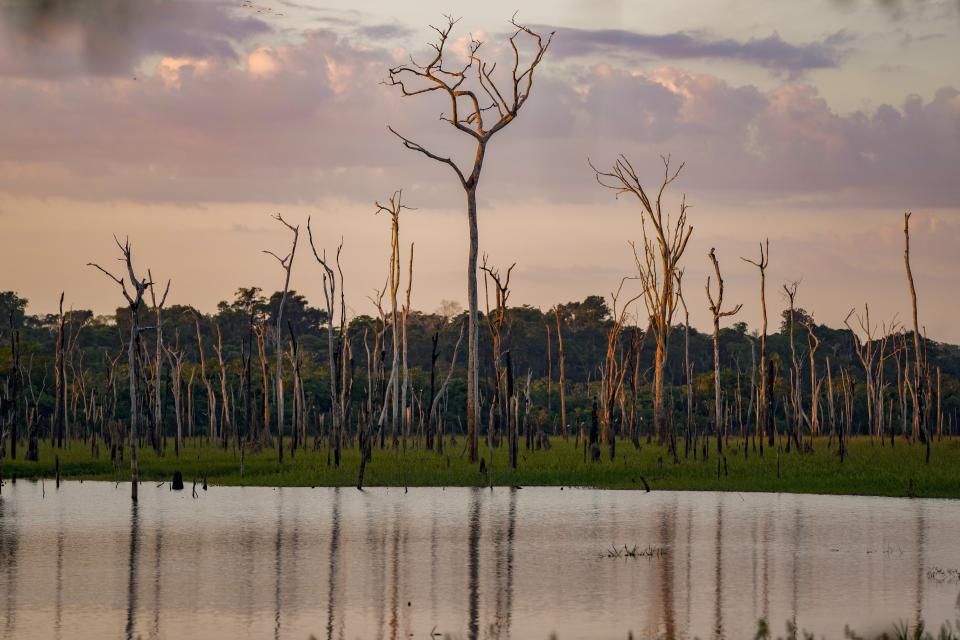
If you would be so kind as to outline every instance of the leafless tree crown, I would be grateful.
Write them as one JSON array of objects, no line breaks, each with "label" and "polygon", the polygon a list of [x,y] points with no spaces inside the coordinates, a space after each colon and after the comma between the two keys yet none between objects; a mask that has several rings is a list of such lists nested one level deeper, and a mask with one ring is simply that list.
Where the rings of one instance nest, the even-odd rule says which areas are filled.
[{"label": "leafless tree crown", "polygon": [[[449,111],[441,114],[439,118],[483,145],[496,133],[514,120],[529,97],[533,86],[535,70],[550,46],[554,32],[544,36],[517,22],[515,16],[509,21],[515,30],[508,40],[514,58],[509,81],[498,83],[494,76],[498,63],[485,59],[480,53],[483,42],[470,35],[466,61],[458,65],[451,63],[449,49],[451,33],[459,20],[447,15],[445,26],[430,26],[437,35],[436,42],[427,43],[432,52],[429,62],[417,62],[411,55],[409,63],[390,68],[385,84],[399,87],[403,96],[409,97],[438,91],[449,99]],[[451,158],[438,155],[399,133],[391,127],[387,128],[401,140],[405,147],[451,167],[465,188],[473,187],[479,179],[480,163],[476,163],[470,172],[465,172]],[[529,61],[523,62],[518,40],[523,36],[533,42],[535,51]]]}]

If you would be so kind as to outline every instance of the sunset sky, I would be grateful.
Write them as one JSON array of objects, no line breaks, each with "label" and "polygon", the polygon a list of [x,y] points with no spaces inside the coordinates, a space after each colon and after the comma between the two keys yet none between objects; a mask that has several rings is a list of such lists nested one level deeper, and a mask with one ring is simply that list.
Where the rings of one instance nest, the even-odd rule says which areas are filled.
[{"label": "sunset sky", "polygon": [[[107,314],[122,302],[117,287],[85,263],[109,264],[117,253],[110,234],[129,235],[138,266],[172,282],[170,300],[209,310],[240,286],[282,287],[282,272],[264,249],[285,253],[289,236],[270,214],[304,225],[310,215],[319,245],[333,249],[343,235],[347,297],[352,313],[372,313],[368,297],[387,275],[388,221],[374,215],[373,202],[400,188],[411,207],[401,221],[401,244],[416,242],[413,307],[432,312],[445,298],[465,303],[466,227],[463,195],[450,170],[402,148],[386,125],[458,159],[470,152],[466,140],[437,118],[447,106],[440,96],[402,98],[396,88],[383,85],[389,67],[423,54],[444,12],[463,17],[454,36],[482,38],[487,56],[502,56],[511,18],[556,35],[520,117],[492,141],[480,189],[480,247],[495,265],[516,262],[511,302],[544,307],[611,291],[634,267],[628,240],[641,238],[639,207],[597,186],[586,159],[607,167],[622,151],[656,188],[664,153],[688,164],[670,197],[673,208],[686,192],[694,233],[683,263],[693,323],[706,330],[709,314],[703,287],[713,246],[727,279],[727,301],[745,303],[739,319],[758,326],[757,272],[739,256],[756,257],[761,239],[771,238],[768,296],[771,316],[780,312],[780,284],[800,279],[798,303],[822,322],[839,327],[850,308],[868,303],[876,322],[910,322],[903,263],[903,210],[913,210],[913,255],[922,322],[931,338],[960,343],[960,37],[960,0],[826,0],[792,3],[731,0],[654,2],[568,1],[504,3],[252,1],[106,0],[39,2],[0,0],[0,290],[13,289],[29,299],[32,313],[53,311],[62,289],[70,305]],[[293,270],[293,288],[322,303],[321,272],[303,243]]]}]

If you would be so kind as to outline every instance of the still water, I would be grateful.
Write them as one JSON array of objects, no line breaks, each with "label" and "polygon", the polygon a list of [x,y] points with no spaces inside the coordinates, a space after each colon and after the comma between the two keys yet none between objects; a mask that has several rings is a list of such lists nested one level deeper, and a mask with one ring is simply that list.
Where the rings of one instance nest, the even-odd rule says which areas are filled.
[{"label": "still water", "polygon": [[[605,491],[550,488],[498,489],[317,489],[213,488],[197,496],[143,483],[139,507],[129,504],[129,485],[67,482],[61,488],[22,481],[4,486],[0,504],[0,637],[5,638],[337,638],[431,638],[431,633],[464,638],[627,638],[750,638],[762,616],[782,635],[787,619],[827,637],[841,637],[846,623],[862,634],[887,630],[896,622],[924,619],[929,626],[960,619],[960,583],[934,569],[960,569],[960,502],[950,501],[764,494]],[[606,557],[611,546],[661,549],[652,557]]]}]

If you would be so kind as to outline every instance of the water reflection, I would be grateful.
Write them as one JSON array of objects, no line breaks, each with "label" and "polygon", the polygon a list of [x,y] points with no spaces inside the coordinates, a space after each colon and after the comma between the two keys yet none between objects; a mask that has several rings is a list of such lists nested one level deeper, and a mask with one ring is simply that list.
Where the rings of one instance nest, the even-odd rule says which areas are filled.
[{"label": "water reflection", "polygon": [[[39,637],[104,638],[327,638],[459,638],[594,638],[653,637],[673,639],[753,637],[757,617],[765,616],[780,636],[787,621],[826,637],[842,636],[844,624],[873,635],[899,620],[925,620],[929,629],[960,616],[956,584],[928,579],[930,567],[960,568],[960,550],[955,543],[960,514],[954,502],[800,496],[609,492],[549,489],[365,490],[212,488],[197,499],[144,485],[139,506],[129,506],[127,494],[106,483],[67,484],[42,499],[39,485],[17,483],[0,500],[0,637],[14,639]],[[609,546],[659,547],[665,553],[649,558],[607,557]]]},{"label": "water reflection", "polygon": [[915,612],[914,623],[918,625],[923,618],[923,598],[925,575],[925,561],[924,556],[925,546],[924,513],[923,504],[919,502],[915,505],[916,516],[915,520],[917,529],[916,536],[916,589]]},{"label": "water reflection", "polygon": [[63,602],[63,569],[64,533],[61,522],[56,538],[56,591],[55,595],[54,636],[57,640],[61,637],[61,630]]},{"label": "water reflection", "polygon": [[723,596],[724,592],[723,573],[723,496],[718,494],[717,499],[715,523],[715,581],[714,598],[715,602],[714,619],[714,638],[721,640],[725,637],[723,623]]},{"label": "water reflection", "polygon": [[468,637],[472,640],[477,640],[479,628],[479,553],[480,529],[480,495],[483,489],[476,488],[471,491],[470,502],[468,555],[468,608],[469,612],[468,627]]},{"label": "water reflection", "polygon": [[667,550],[666,556],[662,558],[659,569],[660,581],[660,594],[664,616],[664,639],[669,640],[674,640],[676,636],[674,585],[674,554],[670,548],[673,544],[676,534],[675,530],[677,513],[675,501],[664,509],[658,512],[659,525],[658,530],[657,548]]},{"label": "water reflection", "polygon": [[0,575],[2,579],[0,583],[0,592],[4,597],[4,637],[10,637],[16,625],[18,569],[17,560],[18,556],[19,534],[15,526],[16,520],[12,511],[8,505],[8,500],[0,495]]},{"label": "water reflection", "polygon": [[138,582],[137,576],[139,539],[139,510],[138,503],[134,502],[131,506],[128,566],[127,599],[125,636],[127,640],[133,640],[136,621]]},{"label": "water reflection", "polygon": [[275,552],[274,559],[275,586],[274,593],[274,638],[278,640],[280,635],[281,595],[282,559],[283,561],[282,553],[284,522],[283,505],[284,493],[280,492],[278,497],[275,541],[274,548]]},{"label": "water reflection", "polygon": [[327,617],[327,639],[332,640],[334,636],[334,619],[337,607],[336,597],[337,591],[337,582],[339,562],[340,530],[340,512],[341,490],[337,487],[333,492],[331,516],[331,533],[329,547]]},{"label": "water reflection", "polygon": [[151,631],[150,638],[155,639],[160,638],[160,624],[162,605],[161,591],[163,582],[162,579],[162,556],[163,532],[162,521],[159,521],[155,531],[154,550],[154,578],[153,582],[154,592],[154,598],[153,607],[154,611],[153,624]]}]

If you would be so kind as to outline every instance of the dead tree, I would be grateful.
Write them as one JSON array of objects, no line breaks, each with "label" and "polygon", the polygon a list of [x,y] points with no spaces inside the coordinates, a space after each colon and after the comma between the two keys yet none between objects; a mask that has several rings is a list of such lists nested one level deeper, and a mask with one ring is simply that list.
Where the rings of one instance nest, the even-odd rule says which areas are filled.
[{"label": "dead tree", "polygon": [[[648,195],[631,163],[622,154],[609,172],[600,171],[590,164],[600,185],[615,191],[617,196],[628,194],[635,196],[642,206],[641,225],[643,236],[643,250],[639,253],[635,244],[631,243],[647,309],[656,341],[653,388],[654,394],[654,426],[657,440],[662,443],[666,427],[665,402],[663,387],[673,317],[677,307],[676,276],[680,260],[685,250],[693,228],[687,224],[687,204],[684,196],[681,201],[678,215],[673,219],[663,210],[662,197],[667,188],[675,181],[684,167],[682,163],[676,170],[672,170],[669,156],[663,157],[664,173],[661,184],[653,201]],[[646,224],[648,219],[654,230],[648,233]]]},{"label": "dead tree", "polygon": [[820,397],[823,380],[817,377],[816,368],[816,353],[821,344],[819,338],[814,334],[812,322],[804,322],[804,326],[808,334],[808,352],[810,372],[810,404],[809,425],[811,436],[817,436],[821,435],[820,413],[819,409]]},{"label": "dead tree", "polygon": [[495,292],[495,307],[491,312],[488,295],[486,297],[487,317],[492,343],[492,366],[494,374],[494,386],[490,406],[490,420],[488,428],[488,441],[491,466],[493,462],[493,453],[497,434],[504,430],[507,434],[509,452],[508,457],[511,468],[516,469],[518,453],[517,425],[513,409],[515,397],[513,380],[512,361],[510,354],[509,337],[510,332],[507,311],[507,304],[510,293],[509,287],[511,275],[516,263],[511,264],[503,277],[497,268],[489,266],[485,254],[480,269],[485,272],[485,290],[487,278],[493,281]]},{"label": "dead tree", "polygon": [[767,361],[766,342],[768,327],[767,309],[765,299],[765,272],[769,262],[769,239],[760,244],[760,258],[756,262],[745,257],[741,259],[757,267],[760,272],[760,296],[762,319],[760,347],[760,376],[758,410],[759,419],[756,428],[760,442],[760,453],[763,454],[763,434],[766,433],[769,448],[774,445],[773,413],[773,395],[771,385],[771,377]]},{"label": "dead tree", "polygon": [[565,380],[564,377],[564,353],[560,314],[560,305],[555,306],[555,314],[557,330],[558,350],[559,387],[560,401],[560,413],[563,439],[566,441],[568,436],[566,414]]},{"label": "dead tree", "polygon": [[227,371],[223,356],[222,335],[219,324],[215,324],[217,335],[217,339],[215,350],[217,357],[220,381],[221,403],[220,422],[219,433],[221,446],[225,451],[228,447],[228,440],[231,429],[231,425],[230,398],[227,391],[228,384],[227,377]]},{"label": "dead tree", "polygon": [[941,367],[938,366],[936,370],[937,377],[936,388],[937,386],[936,395],[936,416],[937,434],[938,440],[942,441],[943,433],[944,419],[942,405],[942,372]]},{"label": "dead tree", "polygon": [[19,423],[25,416],[21,409],[22,401],[20,397],[24,386],[23,381],[23,374],[20,361],[21,354],[20,347],[20,330],[15,326],[13,309],[11,310],[8,318],[10,331],[10,352],[11,356],[10,371],[8,378],[9,389],[7,418],[10,426],[11,448],[11,459],[16,459],[19,436]]},{"label": "dead tree", "polygon": [[[450,167],[457,177],[466,195],[469,233],[469,248],[467,268],[467,293],[469,308],[467,386],[467,449],[470,462],[477,462],[477,432],[479,409],[479,352],[477,270],[478,248],[477,190],[489,141],[516,118],[531,94],[535,70],[551,44],[553,32],[546,38],[511,19],[514,30],[508,41],[513,54],[511,79],[503,89],[493,80],[496,64],[483,59],[479,53],[482,43],[471,36],[468,44],[467,59],[464,64],[452,68],[446,65],[449,61],[450,34],[458,21],[448,16],[444,27],[432,27],[438,35],[437,41],[429,45],[433,51],[428,62],[421,64],[411,58],[410,62],[390,69],[387,84],[398,87],[405,97],[437,92],[449,99],[450,112],[440,117],[463,135],[469,136],[475,150],[472,167],[465,171],[449,157],[442,156],[388,127],[402,142],[404,147]],[[536,51],[529,62],[521,68],[521,56],[517,41],[522,34],[533,41]]]},{"label": "dead tree", "polygon": [[[378,323],[373,326],[373,350],[367,350],[368,373],[367,394],[367,426],[372,427],[375,415],[381,415],[386,416],[384,409],[388,404],[390,389],[390,384],[385,372],[386,350],[386,337],[388,326],[387,314],[383,308],[383,299],[388,289],[389,275],[382,288],[375,291],[375,296],[367,296],[378,310]],[[382,429],[382,425],[378,425],[378,432],[369,431],[378,434],[381,450],[384,446],[384,433]],[[362,449],[365,438],[366,429],[361,429],[358,433],[358,441]],[[367,348],[365,335],[365,349]]]},{"label": "dead tree", "polygon": [[[694,424],[693,415],[693,367],[690,361],[690,334],[689,311],[683,296],[682,285],[683,270],[678,270],[676,275],[677,287],[677,296],[683,308],[684,314],[684,371],[686,391],[686,414],[685,437],[685,457],[687,456],[692,441]],[[678,462],[678,455],[676,449],[676,429],[674,425],[673,432],[674,463]]]},{"label": "dead tree", "polygon": [[830,439],[828,442],[832,444],[832,439],[836,432],[836,424],[837,426],[835,403],[835,394],[829,356],[825,357],[825,373],[827,384],[827,409],[830,426]]},{"label": "dead tree", "polygon": [[[399,445],[398,429],[402,431],[400,415],[406,413],[406,377],[402,394],[399,388],[399,373],[401,365],[401,342],[400,313],[398,309],[398,297],[401,271],[399,237],[399,219],[401,212],[412,208],[402,204],[402,191],[398,190],[392,194],[387,204],[375,203],[377,215],[382,212],[388,214],[391,219],[389,286],[391,310],[390,315],[392,357],[391,390],[391,420],[392,446],[396,449]],[[412,269],[412,248],[411,250],[411,271]]]},{"label": "dead tree", "polygon": [[154,381],[152,400],[154,405],[153,409],[154,427],[156,442],[158,446],[158,451],[162,451],[164,436],[163,430],[162,411],[163,400],[161,388],[162,368],[164,348],[163,346],[162,313],[169,291],[171,282],[169,278],[159,303],[157,302],[152,274],[148,268],[148,278],[151,282],[149,288],[150,292],[152,309],[154,313],[155,346],[154,369],[153,373]]},{"label": "dead tree", "polygon": [[708,255],[711,262],[716,276],[717,288],[717,295],[715,299],[711,290],[711,280],[708,275],[706,286],[706,291],[713,320],[714,383],[715,397],[715,411],[714,416],[717,441],[717,453],[721,454],[723,449],[722,444],[723,439],[722,434],[720,392],[719,339],[719,326],[721,318],[735,315],[742,308],[742,304],[737,304],[732,310],[726,311],[722,310],[724,290],[724,283],[722,279],[718,262],[715,255],[715,251],[712,247]]},{"label": "dead tree", "polygon": [[[414,243],[411,243],[406,295],[406,300],[401,311],[401,337],[402,381],[401,402],[403,434],[403,449],[406,450],[407,440],[410,436],[410,432],[412,423],[413,397],[409,374],[408,359],[408,321],[411,308],[411,296],[413,277]],[[408,406],[408,390],[410,395]]]},{"label": "dead tree", "polygon": [[282,360],[283,356],[282,337],[282,315],[288,293],[292,268],[299,237],[299,226],[289,225],[279,213],[273,217],[293,233],[293,238],[290,252],[283,258],[267,249],[263,252],[273,257],[278,261],[285,274],[283,291],[276,310],[275,347],[276,366],[274,382],[275,402],[277,416],[278,460],[282,465],[284,456],[283,449],[283,438],[285,417],[284,413],[284,398],[282,374]]},{"label": "dead tree", "polygon": [[175,455],[179,458],[183,445],[183,401],[182,384],[185,353],[179,347],[179,332],[175,332],[173,347],[164,346],[172,374],[171,386],[174,403],[174,407],[176,422]]},{"label": "dead tree", "polygon": [[904,261],[909,292],[911,297],[913,330],[914,356],[914,382],[913,431],[915,437],[919,437],[921,443],[927,444],[927,462],[929,462],[929,448],[927,426],[927,408],[929,404],[929,399],[925,385],[927,386],[925,352],[921,346],[921,338],[918,317],[918,308],[916,290],[910,262],[910,246],[909,223],[912,212],[904,212],[904,234],[905,240]]},{"label": "dead tree", "polygon": [[642,296],[642,292],[636,295],[620,306],[619,299],[626,281],[635,278],[623,277],[616,292],[611,292],[610,296],[612,303],[612,322],[607,331],[607,347],[605,357],[601,367],[600,416],[600,442],[610,445],[611,461],[615,455],[615,437],[613,421],[614,406],[617,399],[622,394],[625,375],[629,368],[627,363],[633,358],[622,358],[620,352],[620,338],[626,321],[629,307]]},{"label": "dead tree", "polygon": [[65,363],[66,355],[65,342],[66,338],[65,323],[66,316],[63,311],[64,293],[62,292],[60,297],[57,330],[54,376],[55,380],[54,427],[53,442],[57,448],[62,448],[64,444],[67,416],[67,400],[66,367]]},{"label": "dead tree", "polygon": [[130,414],[129,444],[130,448],[131,482],[131,497],[134,502],[138,500],[137,429],[137,413],[138,399],[136,377],[136,361],[137,343],[140,329],[138,313],[143,302],[144,293],[152,283],[147,279],[137,278],[132,262],[132,252],[128,238],[122,245],[114,235],[115,241],[122,254],[121,260],[125,264],[132,292],[128,290],[124,277],[119,278],[96,263],[88,263],[88,266],[95,267],[120,286],[123,295],[127,302],[130,313],[130,330],[127,347],[129,376]]},{"label": "dead tree", "polygon": [[[854,351],[864,370],[866,389],[868,431],[872,440],[875,437],[883,438],[883,393],[885,386],[883,382],[884,363],[887,358],[897,354],[896,350],[888,353],[887,345],[897,328],[896,320],[889,325],[883,324],[880,337],[873,336],[876,328],[870,318],[869,306],[865,304],[863,316],[853,308],[843,322],[852,333]],[[850,317],[855,317],[861,330],[867,339],[863,342],[850,323]]]},{"label": "dead tree", "polygon": [[268,330],[265,317],[255,325],[254,330],[257,346],[260,371],[261,421],[260,428],[256,443],[257,448],[268,445],[271,419],[270,412],[270,400],[269,365],[266,345]]},{"label": "dead tree", "polygon": [[788,301],[788,337],[791,357],[790,392],[790,403],[792,407],[792,422],[787,444],[787,451],[789,452],[791,440],[796,447],[798,452],[802,450],[799,439],[799,433],[801,424],[807,417],[803,407],[802,398],[801,362],[797,356],[794,337],[795,321],[795,302],[799,281],[795,281],[783,285],[783,290]]},{"label": "dead tree", "polygon": [[844,394],[843,411],[843,420],[840,421],[840,426],[838,437],[839,454],[841,463],[844,462],[846,455],[846,442],[847,434],[852,432],[854,412],[855,382],[850,374],[845,369],[841,368],[842,389]]},{"label": "dead tree", "polygon": [[291,443],[290,447],[291,459],[295,457],[296,450],[306,439],[306,419],[305,396],[302,377],[302,355],[293,326],[288,319],[288,329],[290,336],[290,347],[288,356],[291,366],[293,387],[292,392],[291,431]]},{"label": "dead tree", "polygon": [[247,309],[247,338],[245,344],[241,343],[241,361],[243,374],[242,389],[242,396],[245,433],[241,434],[239,430],[239,425],[235,428],[240,449],[241,459],[244,459],[246,444],[254,438],[254,430],[255,420],[253,412],[252,395],[252,372],[253,344],[255,332],[255,319],[257,311],[256,296],[258,288],[246,289],[245,298]]},{"label": "dead tree", "polygon": [[193,400],[193,395],[194,381],[196,374],[196,367],[191,365],[190,374],[186,387],[187,395],[186,417],[187,425],[187,437],[192,438],[194,434],[194,424],[195,416]]},{"label": "dead tree", "polygon": [[[312,234],[309,217],[308,220],[308,237],[314,257],[323,269],[323,289],[327,312],[327,338],[330,400],[331,408],[331,442],[335,465],[339,467],[341,457],[342,431],[345,414],[339,401],[338,386],[338,361],[346,363],[343,357],[343,343],[345,335],[345,297],[343,287],[343,275],[339,260],[344,245],[342,238],[337,248],[333,266],[327,261],[326,252],[318,253]],[[338,281],[340,290],[339,332],[335,332],[336,304]]]},{"label": "dead tree", "polygon": [[210,438],[215,438],[217,434],[217,402],[215,393],[206,371],[206,362],[199,319],[200,317],[199,313],[195,313],[194,316],[201,381],[206,391],[207,403],[207,422],[206,439],[209,443]]}]

